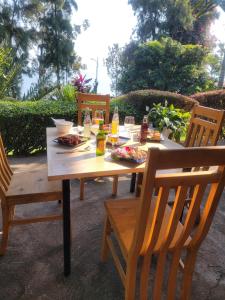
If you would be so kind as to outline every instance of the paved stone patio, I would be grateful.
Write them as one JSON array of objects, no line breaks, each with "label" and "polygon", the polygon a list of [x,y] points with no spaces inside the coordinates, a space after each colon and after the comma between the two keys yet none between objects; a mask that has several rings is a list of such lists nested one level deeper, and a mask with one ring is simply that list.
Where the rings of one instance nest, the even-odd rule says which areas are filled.
[{"label": "paved stone patio", "polygon": [[[87,181],[85,188],[85,201],[79,201],[79,181],[72,181],[71,200],[72,234],[72,272],[70,278],[63,278],[62,222],[56,222],[27,225],[14,227],[10,234],[8,252],[4,257],[0,257],[0,300],[8,300],[19,299],[24,300],[41,299],[69,299],[86,300],[93,299],[115,300],[123,299],[123,287],[111,258],[107,264],[100,263],[100,251],[104,214],[103,201],[111,196],[111,179],[106,178],[103,182]],[[225,192],[224,192],[211,229],[199,252],[192,285],[192,299],[201,300],[225,300]],[[31,214],[46,213],[62,209],[58,203],[23,206],[17,210],[17,217],[27,216]],[[46,163],[46,155],[24,158],[10,159],[15,171],[30,168],[38,168]],[[130,197],[129,190],[130,176],[124,176],[120,178],[118,197]],[[1,213],[0,215],[0,231],[1,229]]]}]

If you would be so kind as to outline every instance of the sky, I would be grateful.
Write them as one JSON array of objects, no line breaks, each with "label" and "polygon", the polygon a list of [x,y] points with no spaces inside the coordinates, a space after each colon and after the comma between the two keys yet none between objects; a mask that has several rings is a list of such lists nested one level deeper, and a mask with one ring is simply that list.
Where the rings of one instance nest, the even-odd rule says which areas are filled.
[{"label": "sky", "polygon": [[106,68],[104,65],[104,60],[108,55],[108,47],[114,45],[112,44],[117,43],[121,46],[129,42],[133,29],[136,23],[136,18],[133,13],[131,6],[127,4],[128,0],[83,0],[76,0],[78,6],[78,10],[75,14],[75,22],[78,23],[85,19],[89,19],[90,26],[86,31],[79,35],[75,43],[75,49],[78,55],[82,57],[82,62],[87,65],[87,70],[83,70],[82,73],[87,75],[85,77],[95,79],[96,75],[96,63],[97,57],[99,62],[98,77],[98,92],[103,94],[110,93],[110,80],[107,74]]}]

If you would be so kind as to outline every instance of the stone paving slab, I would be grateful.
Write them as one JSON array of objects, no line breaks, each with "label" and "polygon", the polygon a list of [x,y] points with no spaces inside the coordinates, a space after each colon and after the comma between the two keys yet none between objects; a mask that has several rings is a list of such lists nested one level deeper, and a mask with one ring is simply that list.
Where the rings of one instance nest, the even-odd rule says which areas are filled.
[{"label": "stone paving slab", "polygon": [[[72,181],[71,205],[72,227],[72,273],[70,277],[65,279],[63,275],[62,222],[53,222],[19,226],[13,228],[10,234],[8,252],[4,257],[0,257],[0,300],[10,300],[19,299],[23,300],[42,299],[75,299],[95,300],[93,299],[112,300],[123,299],[123,287],[110,257],[108,264],[100,264],[100,250],[104,216],[103,201],[111,196],[112,180],[107,178],[102,182],[88,181],[85,186],[85,201],[79,201],[79,181]],[[193,280],[192,293],[192,300],[225,300],[225,192],[219,206],[212,227],[199,252]],[[58,203],[47,203],[19,207],[16,216],[21,217],[31,214],[46,213],[62,209]],[[28,168],[40,168],[46,163],[46,155],[32,157],[11,159],[11,163],[15,171]],[[122,176],[119,182],[119,197],[125,197],[130,196],[129,191],[130,176]],[[150,279],[150,286],[153,279],[152,273]],[[1,213],[0,215],[0,232],[1,230]]]}]

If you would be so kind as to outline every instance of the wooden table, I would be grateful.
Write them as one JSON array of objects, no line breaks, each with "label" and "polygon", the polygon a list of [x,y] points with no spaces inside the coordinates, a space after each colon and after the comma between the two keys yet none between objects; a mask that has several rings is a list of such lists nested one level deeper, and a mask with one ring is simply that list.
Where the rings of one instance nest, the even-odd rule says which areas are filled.
[{"label": "wooden table", "polygon": [[[110,151],[106,151],[106,155],[96,157],[95,150],[95,140],[91,140],[78,148],[74,149],[74,152],[69,153],[72,149],[64,146],[57,145],[53,140],[58,136],[56,128],[47,128],[47,150],[48,172],[48,180],[62,180],[63,196],[63,231],[64,253],[64,275],[67,276],[70,274],[70,246],[71,248],[70,232],[70,179],[88,178],[123,174],[136,173],[143,173],[145,164],[136,165],[131,163],[126,163],[116,162],[111,159]],[[157,147],[161,149],[173,149],[182,148],[182,146],[170,140],[166,139],[159,143],[147,143],[144,147],[146,149],[150,147]],[[83,150],[87,147],[88,143],[90,146],[88,151]],[[128,144],[137,144],[139,143],[130,142]],[[65,152],[67,153],[59,154],[59,152]]]}]

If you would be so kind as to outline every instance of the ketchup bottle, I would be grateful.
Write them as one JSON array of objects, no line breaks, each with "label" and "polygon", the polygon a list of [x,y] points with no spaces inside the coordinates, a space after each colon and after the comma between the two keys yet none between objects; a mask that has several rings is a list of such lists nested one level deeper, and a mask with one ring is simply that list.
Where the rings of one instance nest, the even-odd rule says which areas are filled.
[{"label": "ketchup bottle", "polygon": [[141,126],[140,139],[140,143],[145,143],[147,142],[148,128],[148,118],[146,114],[143,119],[143,121]]}]

